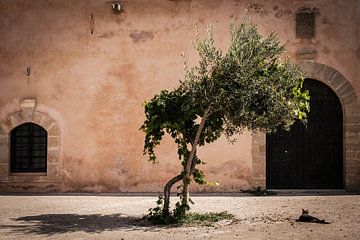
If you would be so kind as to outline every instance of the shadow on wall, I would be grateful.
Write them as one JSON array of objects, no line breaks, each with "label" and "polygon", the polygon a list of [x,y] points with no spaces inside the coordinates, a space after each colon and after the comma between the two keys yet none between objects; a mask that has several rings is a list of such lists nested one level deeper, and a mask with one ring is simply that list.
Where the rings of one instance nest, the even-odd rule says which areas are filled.
[{"label": "shadow on wall", "polygon": [[0,228],[5,229],[9,229],[11,234],[41,235],[45,235],[49,236],[57,234],[69,233],[81,231],[88,233],[100,233],[106,231],[114,231],[118,230],[133,231],[141,231],[147,232],[152,231],[154,232],[159,231],[159,228],[172,228],[168,226],[155,226],[148,222],[138,217],[132,217],[122,214],[101,215],[101,214],[80,215],[76,214],[41,214],[43,215],[28,216],[16,218],[14,221],[22,222],[18,224],[0,225]]}]

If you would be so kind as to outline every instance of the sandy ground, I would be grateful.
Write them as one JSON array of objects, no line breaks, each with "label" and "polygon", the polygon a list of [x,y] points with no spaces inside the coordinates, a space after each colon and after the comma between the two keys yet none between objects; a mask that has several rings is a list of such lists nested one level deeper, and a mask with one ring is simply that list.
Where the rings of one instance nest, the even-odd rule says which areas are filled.
[{"label": "sandy ground", "polygon": [[[226,211],[235,214],[237,220],[231,223],[225,221],[210,226],[153,226],[138,220],[139,217],[146,213],[148,208],[154,206],[155,197],[141,196],[107,196],[102,195],[82,196],[64,195],[48,196],[44,195],[36,196],[19,196],[1,195],[0,200],[0,239],[116,239],[120,240],[135,239],[329,239],[360,239],[360,195],[326,196],[273,196],[269,197],[227,196],[221,196],[193,197],[195,204],[191,210],[202,212],[214,211],[212,212]],[[300,223],[294,221],[300,214],[302,208],[308,208],[312,214],[332,223],[330,224]]]}]

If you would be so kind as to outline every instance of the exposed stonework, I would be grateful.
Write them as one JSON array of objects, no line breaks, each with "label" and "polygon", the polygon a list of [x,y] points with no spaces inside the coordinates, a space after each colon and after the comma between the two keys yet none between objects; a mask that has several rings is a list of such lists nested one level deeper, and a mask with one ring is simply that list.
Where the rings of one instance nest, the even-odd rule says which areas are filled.
[{"label": "exposed stonework", "polygon": [[299,60],[314,60],[316,57],[317,53],[315,49],[311,48],[299,48],[296,52],[296,58]]},{"label": "exposed stonework", "polygon": [[[4,191],[16,192],[19,191],[40,191],[49,190],[53,191],[59,189],[59,185],[62,181],[60,170],[61,165],[59,157],[59,149],[60,151],[59,141],[60,137],[59,128],[54,120],[45,114],[35,110],[36,106],[36,102],[35,99],[28,99],[20,101],[21,110],[11,114],[4,120],[0,124],[0,188]],[[9,152],[10,134],[11,130],[20,125],[29,122],[35,123],[43,127],[48,132],[48,144],[47,173],[10,173],[10,156]],[[19,187],[21,183],[25,183],[27,186]],[[43,186],[48,186],[51,185],[51,189]]]},{"label": "exposed stonework", "polygon": [[[360,105],[358,97],[352,86],[342,74],[333,68],[319,63],[307,62],[300,62],[301,69],[305,72],[305,78],[317,80],[327,85],[336,93],[342,104],[344,120],[344,129],[343,127],[344,135],[344,185],[347,191],[360,191],[360,109]],[[253,174],[254,181],[256,180],[259,185],[254,185],[266,188],[266,156],[267,155],[256,149],[266,148],[265,135],[260,133],[253,136],[253,166],[259,167]]]},{"label": "exposed stonework", "polygon": [[266,162],[265,164],[266,152],[265,146],[266,142],[266,138],[265,134],[256,133],[258,134],[252,134],[252,157],[253,155],[252,167],[253,171],[252,172],[253,185],[254,187],[258,187],[265,188],[266,184]]}]

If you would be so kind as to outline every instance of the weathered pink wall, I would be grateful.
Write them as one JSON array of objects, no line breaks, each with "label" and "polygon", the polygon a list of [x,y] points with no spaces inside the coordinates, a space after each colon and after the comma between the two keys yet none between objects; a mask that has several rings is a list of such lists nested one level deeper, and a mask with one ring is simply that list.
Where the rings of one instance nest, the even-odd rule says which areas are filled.
[{"label": "weathered pink wall", "polygon": [[[194,38],[194,24],[198,22],[202,33],[206,24],[213,24],[215,38],[219,47],[226,48],[229,36],[229,25],[234,18],[241,19],[245,13],[245,9],[253,22],[257,23],[260,31],[265,35],[275,30],[288,50],[288,55],[295,59],[295,51],[302,47],[312,47],[318,51],[314,60],[333,67],[344,75],[360,96],[360,23],[360,2],[355,0],[341,1],[330,0],[306,1],[192,0],[138,0],[120,1],[124,10],[119,14],[112,13],[110,1],[104,0],[54,0],[48,1],[0,0],[0,120],[19,109],[19,99],[35,96],[38,104],[37,109],[56,120],[60,128],[60,158],[62,166],[63,183],[59,191],[160,191],[164,183],[180,170],[175,148],[171,141],[166,142],[157,150],[160,164],[152,165],[142,155],[144,134],[138,130],[144,119],[142,101],[150,98],[161,89],[172,89],[184,75],[181,52],[185,53],[191,66],[197,60],[191,42]],[[251,134],[244,133],[235,145],[228,145],[225,138],[199,151],[199,156],[209,164],[203,166],[209,180],[221,182],[218,188],[206,188],[207,191],[238,191],[252,186]],[[295,38],[295,11],[302,6],[317,8],[316,29],[316,38],[312,40],[299,40]],[[24,73],[25,66],[31,66],[31,74],[28,78]],[[92,28],[91,13],[95,17]],[[199,192],[205,188],[196,188]]]}]

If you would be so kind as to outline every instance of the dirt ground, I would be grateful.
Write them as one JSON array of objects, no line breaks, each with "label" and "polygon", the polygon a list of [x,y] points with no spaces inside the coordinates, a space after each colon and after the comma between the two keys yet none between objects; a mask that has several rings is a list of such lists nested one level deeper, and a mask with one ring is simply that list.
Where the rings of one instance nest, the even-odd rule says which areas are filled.
[{"label": "dirt ground", "polygon": [[[148,208],[153,207],[156,198],[147,196],[120,196],[98,195],[38,195],[26,196],[0,195],[0,239],[125,239],[246,239],[360,239],[360,195],[324,196],[273,196],[267,197],[233,196],[199,196],[193,197],[195,204],[191,210],[199,212],[214,212],[227,211],[236,215],[236,220],[232,222],[226,221],[214,224],[214,226],[153,226],[138,220],[139,217],[146,213]],[[299,223],[294,220],[300,215],[302,208],[308,208],[311,214],[331,222],[331,224]]]}]

